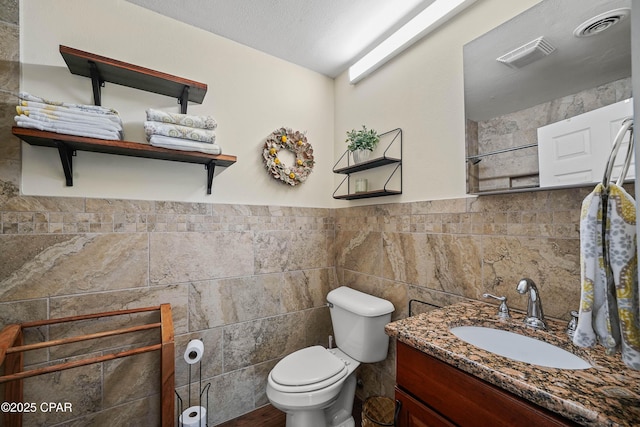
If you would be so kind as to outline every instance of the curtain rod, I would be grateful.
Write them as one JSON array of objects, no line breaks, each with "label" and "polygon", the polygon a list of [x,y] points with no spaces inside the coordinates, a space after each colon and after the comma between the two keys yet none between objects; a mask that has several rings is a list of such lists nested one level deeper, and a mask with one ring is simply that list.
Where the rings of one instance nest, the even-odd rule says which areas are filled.
[{"label": "curtain rod", "polygon": [[466,160],[478,160],[484,157],[502,153],[528,148],[536,147],[539,145],[537,144],[530,144],[528,145],[527,145],[516,147],[502,149],[487,153],[474,155],[466,157]]}]

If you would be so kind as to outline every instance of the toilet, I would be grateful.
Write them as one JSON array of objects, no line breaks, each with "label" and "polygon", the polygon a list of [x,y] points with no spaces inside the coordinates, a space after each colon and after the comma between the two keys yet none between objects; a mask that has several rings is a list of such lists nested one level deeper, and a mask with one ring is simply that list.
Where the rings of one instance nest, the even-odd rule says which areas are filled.
[{"label": "toilet", "polygon": [[394,307],[389,301],[343,286],[329,292],[327,297],[337,348],[327,349],[321,346],[312,346],[297,351],[285,357],[275,365],[268,377],[267,396],[273,406],[286,413],[286,427],[354,427],[355,423],[352,414],[356,383],[355,369],[362,363],[371,363],[384,360],[387,356],[389,337],[385,334],[384,327],[390,320]]}]

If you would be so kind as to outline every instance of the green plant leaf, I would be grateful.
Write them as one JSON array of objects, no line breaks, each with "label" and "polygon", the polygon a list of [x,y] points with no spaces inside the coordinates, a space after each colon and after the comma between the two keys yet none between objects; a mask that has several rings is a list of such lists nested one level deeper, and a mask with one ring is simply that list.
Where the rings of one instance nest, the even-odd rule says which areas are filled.
[{"label": "green plant leaf", "polygon": [[365,125],[362,125],[362,130],[355,130],[347,131],[347,138],[345,141],[348,145],[348,151],[354,151],[360,149],[373,151],[378,143],[379,141],[379,136],[376,131],[372,129],[368,130]]}]

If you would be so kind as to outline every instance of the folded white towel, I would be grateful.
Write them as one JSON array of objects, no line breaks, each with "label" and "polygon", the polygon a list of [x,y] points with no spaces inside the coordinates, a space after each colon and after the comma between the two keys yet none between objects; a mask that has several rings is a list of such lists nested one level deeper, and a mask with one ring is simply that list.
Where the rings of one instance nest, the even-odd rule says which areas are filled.
[{"label": "folded white towel", "polygon": [[189,151],[197,151],[209,154],[218,155],[222,153],[221,147],[215,144],[198,142],[193,140],[157,135],[152,135],[150,138],[150,144],[154,146],[176,150]]},{"label": "folded white towel", "polygon": [[215,132],[212,130],[195,128],[174,124],[164,123],[153,121],[144,121],[144,128],[149,142],[152,135],[159,135],[186,139],[206,143],[215,143]]},{"label": "folded white towel", "polygon": [[83,116],[68,112],[58,111],[54,111],[38,108],[29,108],[18,106],[17,105],[16,110],[18,114],[27,116],[32,119],[41,121],[47,123],[66,123],[77,124],[87,126],[93,126],[99,129],[122,133],[122,126],[112,121],[105,118],[90,116]]},{"label": "folded white towel", "polygon": [[84,111],[105,114],[117,114],[119,113],[115,110],[97,105],[74,104],[69,102],[53,101],[36,96],[30,94],[26,92],[21,92],[17,94],[19,98],[26,101],[37,102],[44,104],[60,107],[73,108]]},{"label": "folded white towel", "polygon": [[53,106],[72,108],[84,111],[89,112],[104,114],[117,114],[117,111],[112,109],[100,106],[69,103],[57,101],[53,101],[45,99],[44,98],[32,95],[26,92],[20,92],[18,96],[21,100],[32,102],[36,102]]},{"label": "folded white towel", "polygon": [[152,121],[175,124],[196,128],[215,130],[217,126],[217,123],[213,117],[209,116],[192,115],[175,113],[171,113],[153,109],[146,109],[146,116],[148,121]]},{"label": "folded white towel", "polygon": [[36,109],[41,112],[51,113],[68,114],[80,118],[107,120],[114,123],[119,126],[122,126],[122,121],[116,112],[107,113],[103,113],[61,106],[52,105],[30,101],[20,100],[19,105],[20,108],[25,108],[29,110],[35,111]]},{"label": "folded white towel", "polygon": [[29,128],[40,130],[59,133],[79,136],[111,140],[122,140],[122,135],[118,132],[109,131],[100,129],[93,126],[86,126],[78,124],[60,122],[58,123],[49,123],[33,119],[24,115],[21,115],[13,117],[18,127]]}]

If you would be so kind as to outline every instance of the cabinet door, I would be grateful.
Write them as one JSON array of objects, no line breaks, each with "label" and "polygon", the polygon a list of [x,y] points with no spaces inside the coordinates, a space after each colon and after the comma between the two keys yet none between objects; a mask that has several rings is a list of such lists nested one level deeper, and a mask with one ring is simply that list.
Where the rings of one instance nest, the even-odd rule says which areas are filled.
[{"label": "cabinet door", "polygon": [[395,394],[397,402],[401,405],[397,422],[397,427],[454,427],[456,426],[433,410],[397,388]]}]

